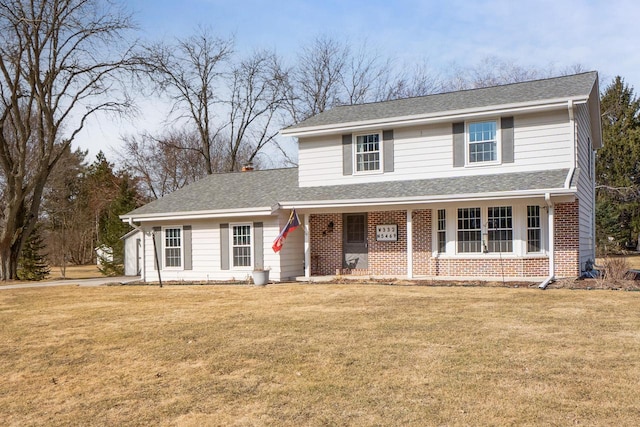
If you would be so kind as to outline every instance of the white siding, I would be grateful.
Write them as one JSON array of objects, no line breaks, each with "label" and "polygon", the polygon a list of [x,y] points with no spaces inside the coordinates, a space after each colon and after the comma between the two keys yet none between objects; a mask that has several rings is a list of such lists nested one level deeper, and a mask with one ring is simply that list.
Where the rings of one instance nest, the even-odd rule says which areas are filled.
[{"label": "white siding", "polygon": [[590,260],[594,262],[595,258],[594,240],[595,236],[595,197],[594,193],[595,179],[595,171],[594,154],[591,143],[592,139],[589,112],[586,104],[577,105],[575,118],[576,120],[577,166],[579,169],[577,184],[579,207],[579,253],[581,270],[585,268],[585,263]]},{"label": "white siding", "polygon": [[571,130],[567,109],[533,114],[515,115],[514,120],[514,163],[457,168],[453,168],[453,140],[451,123],[439,123],[425,126],[394,129],[394,172],[374,174],[342,176],[342,135],[336,135],[300,139],[299,148],[299,182],[301,187],[420,179],[530,171],[573,167],[573,146],[571,142]]},{"label": "white siding", "polygon": [[[137,269],[138,265],[137,258],[138,252],[137,248],[138,240],[140,240],[140,257],[142,257],[142,244],[141,240],[143,237],[142,233],[138,231],[129,235],[124,241],[124,274],[127,276],[135,276],[139,274]],[[140,270],[142,267],[142,260],[140,260]]]},{"label": "white siding", "polygon": [[[239,268],[227,270],[221,270],[220,223],[244,223],[263,222],[264,248],[264,266],[270,269],[270,280],[280,281],[282,277],[291,277],[304,270],[294,271],[290,260],[285,260],[286,256],[290,256],[295,260],[298,237],[303,236],[302,226],[288,237],[282,251],[278,254],[273,252],[272,245],[280,230],[280,222],[278,216],[237,219],[233,218],[191,221],[178,224],[153,224],[145,225],[145,254],[144,258],[146,275],[145,281],[158,281],[157,271],[154,267],[154,250],[151,230],[153,226],[168,225],[192,225],[192,270],[162,268],[161,273],[162,281],[204,281],[249,280],[252,268]],[[286,271],[283,276],[280,261],[283,260]],[[303,248],[299,257],[303,258]],[[163,244],[159,240],[158,245]]]},{"label": "white siding", "polygon": [[[287,238],[283,247],[280,252],[281,268],[281,280],[290,280],[296,277],[304,275],[304,217],[299,214],[299,219],[301,224],[295,231],[290,233]],[[289,217],[289,212],[283,212],[280,216],[280,228],[284,227]],[[272,252],[271,247],[269,250]]]}]

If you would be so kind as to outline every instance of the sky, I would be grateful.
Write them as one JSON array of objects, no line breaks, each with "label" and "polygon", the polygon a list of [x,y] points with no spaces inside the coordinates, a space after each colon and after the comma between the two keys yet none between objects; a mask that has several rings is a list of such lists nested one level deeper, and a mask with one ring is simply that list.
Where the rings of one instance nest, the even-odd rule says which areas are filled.
[{"label": "sky", "polygon": [[[640,92],[640,30],[640,3],[636,0],[478,0],[474,1],[452,0],[439,1],[425,0],[300,0],[296,1],[272,0],[128,0],[127,4],[134,14],[141,40],[170,40],[191,35],[200,26],[208,28],[217,37],[234,37],[236,51],[240,54],[263,48],[273,49],[286,60],[293,61],[300,48],[318,36],[325,35],[357,45],[365,41],[369,49],[382,56],[395,58],[399,63],[408,65],[427,61],[431,67],[444,72],[453,66],[472,66],[484,58],[494,57],[541,69],[560,69],[580,63],[584,69],[599,71],[602,91],[617,74],[630,86]],[[111,158],[121,145],[121,137],[143,131],[158,132],[166,125],[167,101],[140,97],[140,114],[121,120],[99,115],[89,122],[75,140],[75,147],[89,150],[91,158],[101,149]]]}]

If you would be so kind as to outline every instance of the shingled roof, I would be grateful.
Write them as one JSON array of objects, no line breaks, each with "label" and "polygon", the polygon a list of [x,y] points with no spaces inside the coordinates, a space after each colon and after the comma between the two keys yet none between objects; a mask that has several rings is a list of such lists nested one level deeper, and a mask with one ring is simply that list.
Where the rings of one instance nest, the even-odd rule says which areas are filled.
[{"label": "shingled roof", "polygon": [[474,196],[480,194],[503,192],[507,193],[554,189],[563,189],[569,170],[565,169],[446,178],[308,187],[298,187],[298,168],[288,168],[237,173],[214,174],[137,209],[123,216],[123,218],[153,216],[160,214],[207,212],[218,211],[240,211],[248,209],[271,209],[279,204],[286,204],[309,202],[320,204],[336,201],[352,201],[365,202],[369,200],[412,198],[427,200],[449,195],[463,195]]},{"label": "shingled roof", "polygon": [[490,87],[452,92],[388,101],[335,107],[302,121],[283,130],[283,134],[291,133],[308,128],[383,119],[434,114],[502,105],[516,104],[558,99],[588,98],[597,80],[597,72],[593,71],[579,74]]}]

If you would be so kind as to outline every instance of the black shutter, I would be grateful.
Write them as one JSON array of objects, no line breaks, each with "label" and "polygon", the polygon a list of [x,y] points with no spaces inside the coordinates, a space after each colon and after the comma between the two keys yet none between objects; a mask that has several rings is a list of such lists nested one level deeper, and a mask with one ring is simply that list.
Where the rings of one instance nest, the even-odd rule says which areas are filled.
[{"label": "black shutter", "polygon": [[514,163],[514,117],[503,117],[501,120],[501,130],[502,152],[502,163]]},{"label": "black shutter", "polygon": [[351,175],[353,174],[352,141],[352,134],[347,134],[342,136],[343,160],[343,175]]},{"label": "black shutter", "polygon": [[463,167],[465,164],[465,126],[464,122],[452,123],[453,145],[453,167]]},{"label": "black shutter", "polygon": [[383,132],[383,141],[384,159],[383,172],[394,172],[394,130],[387,130]]}]

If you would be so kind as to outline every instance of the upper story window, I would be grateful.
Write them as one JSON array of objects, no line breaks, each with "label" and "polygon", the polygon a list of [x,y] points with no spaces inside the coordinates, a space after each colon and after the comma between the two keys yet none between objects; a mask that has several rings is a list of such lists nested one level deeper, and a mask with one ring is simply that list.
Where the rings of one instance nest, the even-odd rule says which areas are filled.
[{"label": "upper story window", "polygon": [[497,121],[493,120],[492,121],[474,122],[468,124],[468,164],[477,164],[487,162],[496,162],[498,159],[497,126]]},{"label": "upper story window", "polygon": [[355,144],[355,169],[356,173],[363,172],[381,171],[381,135],[377,133],[370,134],[356,135]]},{"label": "upper story window", "polygon": [[165,267],[182,267],[182,230],[179,226],[174,228],[165,228],[164,231],[165,236],[164,243],[164,249]]},{"label": "upper story window", "polygon": [[251,224],[237,224],[232,226],[231,240],[232,254],[232,267],[248,267],[252,266],[252,239]]}]

